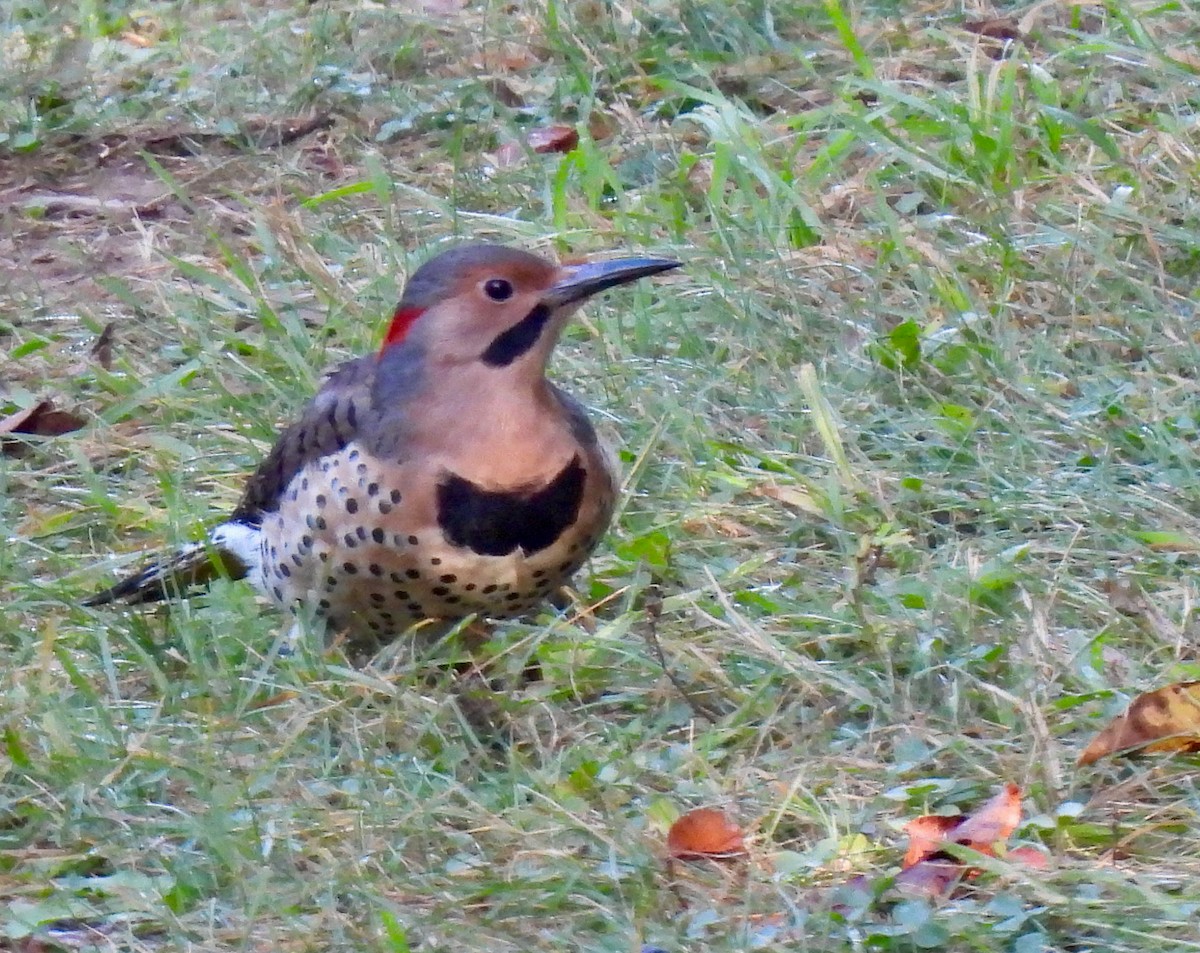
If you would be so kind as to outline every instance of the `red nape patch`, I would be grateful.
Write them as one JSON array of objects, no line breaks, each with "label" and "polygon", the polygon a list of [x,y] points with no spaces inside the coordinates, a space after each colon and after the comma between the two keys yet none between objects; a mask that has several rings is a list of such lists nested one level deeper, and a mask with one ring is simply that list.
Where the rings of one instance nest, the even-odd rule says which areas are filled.
[{"label": "red nape patch", "polygon": [[425,309],[412,307],[408,308],[402,308],[398,307],[394,313],[381,347],[381,351],[394,344],[401,342],[406,336],[414,322],[422,315]]}]

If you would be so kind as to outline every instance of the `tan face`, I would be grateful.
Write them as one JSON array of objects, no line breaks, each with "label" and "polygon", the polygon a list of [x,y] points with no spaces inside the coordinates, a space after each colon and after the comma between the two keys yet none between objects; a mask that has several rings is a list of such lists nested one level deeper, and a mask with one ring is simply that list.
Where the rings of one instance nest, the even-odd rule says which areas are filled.
[{"label": "tan face", "polygon": [[412,276],[385,340],[385,348],[403,341],[419,342],[429,367],[447,369],[475,362],[483,368],[542,371],[567,317],[589,296],[608,288],[676,267],[678,262],[653,258],[627,258],[580,265],[556,266],[536,256],[503,246],[469,245],[443,253],[418,269]]},{"label": "tan face", "polygon": [[432,307],[421,319],[427,353],[435,365],[446,366],[481,362],[484,366],[500,369],[527,362],[543,367],[567,317],[574,308],[554,308],[542,301],[554,283],[559,269],[548,267],[483,267],[472,269],[462,276],[451,299]]}]

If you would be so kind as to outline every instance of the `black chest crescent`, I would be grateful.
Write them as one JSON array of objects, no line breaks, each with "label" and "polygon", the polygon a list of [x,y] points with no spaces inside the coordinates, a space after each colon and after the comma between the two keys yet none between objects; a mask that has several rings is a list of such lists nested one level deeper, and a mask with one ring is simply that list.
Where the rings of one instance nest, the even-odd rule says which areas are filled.
[{"label": "black chest crescent", "polygon": [[551,480],[543,486],[512,491],[497,491],[485,489],[456,474],[446,473],[437,487],[438,522],[447,540],[454,546],[464,547],[485,555],[504,556],[519,548],[527,554],[535,553],[552,545],[577,518],[583,497],[587,473],[577,455]]}]

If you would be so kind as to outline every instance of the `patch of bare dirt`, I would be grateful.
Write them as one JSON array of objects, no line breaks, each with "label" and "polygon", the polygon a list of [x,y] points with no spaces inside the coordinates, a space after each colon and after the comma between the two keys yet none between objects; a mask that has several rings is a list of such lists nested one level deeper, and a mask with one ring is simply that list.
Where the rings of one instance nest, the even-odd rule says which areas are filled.
[{"label": "patch of bare dirt", "polygon": [[[0,154],[0,295],[30,313],[55,311],[85,301],[90,307],[116,300],[103,281],[109,277],[136,284],[161,277],[171,266],[158,251],[160,240],[179,229],[193,229],[198,210],[245,218],[229,195],[262,178],[244,167],[261,161],[261,151],[283,147],[328,128],[333,122],[327,114],[300,119],[248,121],[236,136],[187,130],[146,129],[121,135],[63,138],[28,154]],[[316,162],[315,171],[328,176],[330,169]]]}]

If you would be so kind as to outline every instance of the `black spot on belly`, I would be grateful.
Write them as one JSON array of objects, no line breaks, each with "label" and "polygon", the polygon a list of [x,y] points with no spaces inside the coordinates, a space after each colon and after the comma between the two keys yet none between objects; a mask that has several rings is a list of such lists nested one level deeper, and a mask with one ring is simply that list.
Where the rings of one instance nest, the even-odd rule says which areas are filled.
[{"label": "black spot on belly", "polygon": [[577,455],[545,487],[507,491],[488,490],[450,472],[439,483],[437,494],[439,524],[450,543],[485,555],[502,556],[512,552],[519,547],[527,553],[535,553],[552,545],[576,519],[581,504],[587,473]]}]

